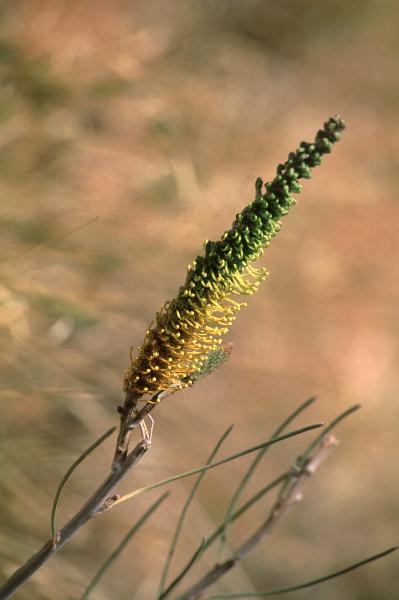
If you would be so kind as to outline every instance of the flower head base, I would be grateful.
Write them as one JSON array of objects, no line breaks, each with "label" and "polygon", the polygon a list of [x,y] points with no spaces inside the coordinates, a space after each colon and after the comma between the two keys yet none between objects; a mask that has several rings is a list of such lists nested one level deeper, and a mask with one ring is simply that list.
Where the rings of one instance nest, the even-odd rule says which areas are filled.
[{"label": "flower head base", "polygon": [[287,162],[278,166],[276,176],[271,183],[266,183],[263,193],[263,182],[259,177],[255,185],[256,191],[255,200],[236,216],[231,229],[225,232],[219,242],[206,241],[204,245],[204,255],[197,257],[189,267],[185,283],[180,289],[176,298],[164,304],[156,315],[155,322],[150,325],[138,354],[125,373],[124,388],[138,397],[163,391],[174,391],[192,385],[198,378],[214,369],[207,366],[218,363],[222,340],[233,322],[236,314],[246,303],[239,297],[253,294],[267,274],[265,268],[255,268],[250,264],[259,258],[281,227],[280,220],[296,202],[290,194],[301,192],[302,186],[298,179],[311,177],[311,168],[319,165],[324,154],[329,153],[345,127],[344,121],[337,116],[328,120],[317,134],[314,143],[302,142],[296,152],[290,153]]}]

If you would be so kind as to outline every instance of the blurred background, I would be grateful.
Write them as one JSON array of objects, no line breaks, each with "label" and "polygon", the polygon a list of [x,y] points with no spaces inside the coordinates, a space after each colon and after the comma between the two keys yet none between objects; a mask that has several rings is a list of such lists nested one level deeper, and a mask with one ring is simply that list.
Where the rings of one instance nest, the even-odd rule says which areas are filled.
[{"label": "blurred background", "polygon": [[[327,117],[339,112],[349,124],[342,141],[314,174],[262,261],[272,274],[239,317],[228,336],[235,348],[227,364],[190,390],[171,396],[157,409],[153,448],[120,489],[125,492],[204,463],[215,441],[232,422],[236,426],[221,455],[261,442],[298,404],[315,394],[319,401],[294,426],[329,420],[353,403],[362,402],[363,408],[339,429],[340,446],[305,490],[304,500],[275,531],[272,537],[215,587],[215,591],[253,591],[294,584],[333,571],[398,542],[398,323],[399,280],[397,271],[399,150],[398,3],[387,0],[279,0],[149,0],[106,0],[1,2],[0,21],[0,209],[0,352],[1,356],[0,519],[0,570],[4,579],[49,537],[49,511],[56,486],[72,461],[100,434],[117,422],[116,407],[122,400],[122,373],[129,363],[129,347],[140,344],[147,326],[163,301],[172,298],[183,281],[187,264],[201,251],[203,239],[217,239],[254,194],[255,177],[273,178],[276,166],[304,139],[310,141]],[[19,599],[77,599],[100,563],[159,492],[153,492],[117,508],[88,525],[15,596]],[[104,578],[92,598],[121,600],[153,598],[172,529],[192,480],[169,486],[172,494]],[[246,458],[210,472],[193,503],[173,573],[222,518],[230,497],[250,460]],[[399,585],[398,559],[394,556],[322,586],[294,594],[302,599],[392,600]],[[58,520],[63,523],[105,477],[115,441],[109,439],[77,472],[65,491]],[[248,489],[253,492],[289,465],[311,437],[280,443],[269,455]],[[266,501],[230,530],[228,544],[234,550],[266,513]],[[197,573],[212,565],[218,554],[213,549]]]}]

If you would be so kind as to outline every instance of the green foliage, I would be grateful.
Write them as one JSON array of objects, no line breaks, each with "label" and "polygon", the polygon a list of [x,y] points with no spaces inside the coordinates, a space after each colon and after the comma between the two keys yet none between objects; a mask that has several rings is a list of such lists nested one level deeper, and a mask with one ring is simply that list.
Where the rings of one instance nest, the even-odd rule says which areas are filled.
[{"label": "green foliage", "polygon": [[187,377],[194,382],[203,377],[209,375],[218,368],[227,360],[230,355],[232,348],[232,344],[226,344],[210,352],[206,357],[203,364],[199,370],[192,373]]},{"label": "green foliage", "polygon": [[8,235],[25,244],[35,246],[47,242],[54,234],[53,228],[47,219],[42,219],[38,217],[36,219],[22,220],[17,220],[13,218],[1,217],[0,220],[0,229],[3,230],[3,235]]},{"label": "green foliage", "polygon": [[110,75],[97,80],[89,86],[88,95],[91,97],[102,100],[111,99],[127,93],[132,88],[132,81],[116,75]]},{"label": "green foliage", "polygon": [[99,252],[95,254],[92,258],[90,263],[90,267],[94,273],[98,275],[105,276],[116,271],[123,265],[124,261],[123,257],[115,252]]},{"label": "green foliage", "polygon": [[3,82],[11,86],[19,97],[24,99],[26,103],[30,108],[38,113],[42,113],[57,106],[64,104],[70,96],[69,91],[65,84],[59,80],[51,73],[49,64],[46,58],[42,57],[34,57],[30,56],[15,44],[3,39],[0,42],[0,63],[2,74]]},{"label": "green foliage", "polygon": [[156,206],[161,207],[165,205],[170,209],[170,205],[173,204],[178,196],[178,188],[176,178],[173,174],[167,174],[157,178],[147,186],[143,193],[144,200],[150,202]]}]

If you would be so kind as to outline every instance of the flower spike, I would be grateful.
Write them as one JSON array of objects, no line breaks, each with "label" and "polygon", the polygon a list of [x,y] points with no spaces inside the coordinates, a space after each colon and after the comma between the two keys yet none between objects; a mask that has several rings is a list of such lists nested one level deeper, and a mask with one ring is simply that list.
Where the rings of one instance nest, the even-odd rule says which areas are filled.
[{"label": "flower spike", "polygon": [[202,376],[217,368],[228,356],[219,346],[233,322],[236,314],[247,303],[235,296],[253,295],[268,274],[264,268],[254,268],[251,263],[257,260],[281,227],[280,220],[296,202],[291,194],[301,192],[302,186],[298,180],[311,178],[311,169],[320,164],[323,155],[331,152],[334,143],[340,139],[345,123],[338,115],[329,119],[318,132],[313,143],[302,142],[296,152],[291,152],[286,162],[277,166],[277,173],[273,181],[264,185],[262,179],[258,178],[255,184],[255,199],[238,214],[230,230],[226,231],[218,242],[206,241],[204,245],[204,256],[198,256],[189,267],[185,283],[179,290],[176,298],[162,305],[153,323],[147,331],[142,345],[137,356],[125,372],[124,389],[138,397],[163,391],[171,392],[190,386]]}]

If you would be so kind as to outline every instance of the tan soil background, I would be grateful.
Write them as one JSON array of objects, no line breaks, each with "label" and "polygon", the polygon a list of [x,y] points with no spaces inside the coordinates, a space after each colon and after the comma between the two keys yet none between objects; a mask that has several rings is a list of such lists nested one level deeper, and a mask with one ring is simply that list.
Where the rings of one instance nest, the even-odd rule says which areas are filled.
[{"label": "tan soil background", "polygon": [[[0,4],[0,98],[0,352],[1,358],[0,519],[0,570],[5,578],[48,538],[51,501],[60,478],[79,453],[117,420],[115,409],[122,399],[121,376],[129,361],[129,346],[137,347],[159,304],[173,296],[204,239],[217,239],[253,195],[255,177],[273,178],[275,168],[302,139],[310,140],[327,117],[340,112],[349,125],[341,141],[314,174],[262,261],[272,274],[238,318],[228,337],[235,347],[228,364],[190,390],[169,398],[157,409],[153,448],[122,487],[125,492],[203,463],[221,432],[235,422],[225,455],[261,441],[303,400],[316,393],[319,402],[298,421],[298,425],[328,420],[353,403],[361,402],[364,408],[339,429],[340,446],[307,488],[304,500],[265,543],[214,589],[220,591],[253,591],[294,584],[332,571],[398,542],[398,301],[399,60],[398,3],[386,0],[216,1],[29,1]],[[159,491],[117,508],[88,525],[16,595],[19,600],[77,599],[97,567]],[[173,526],[192,481],[171,485],[172,495],[117,561],[93,594],[93,600],[153,599]],[[191,510],[173,572],[222,518],[228,501],[249,460],[244,459],[209,473]],[[394,556],[320,587],[292,595],[294,599],[393,600],[399,587],[398,558]],[[111,440],[83,465],[65,491],[58,521],[71,515],[105,475],[112,453]],[[254,491],[291,463],[304,445],[305,439],[286,442],[270,452],[249,488]],[[266,511],[266,501],[230,530],[229,545],[235,549]],[[197,573],[217,559],[213,549]]]}]

